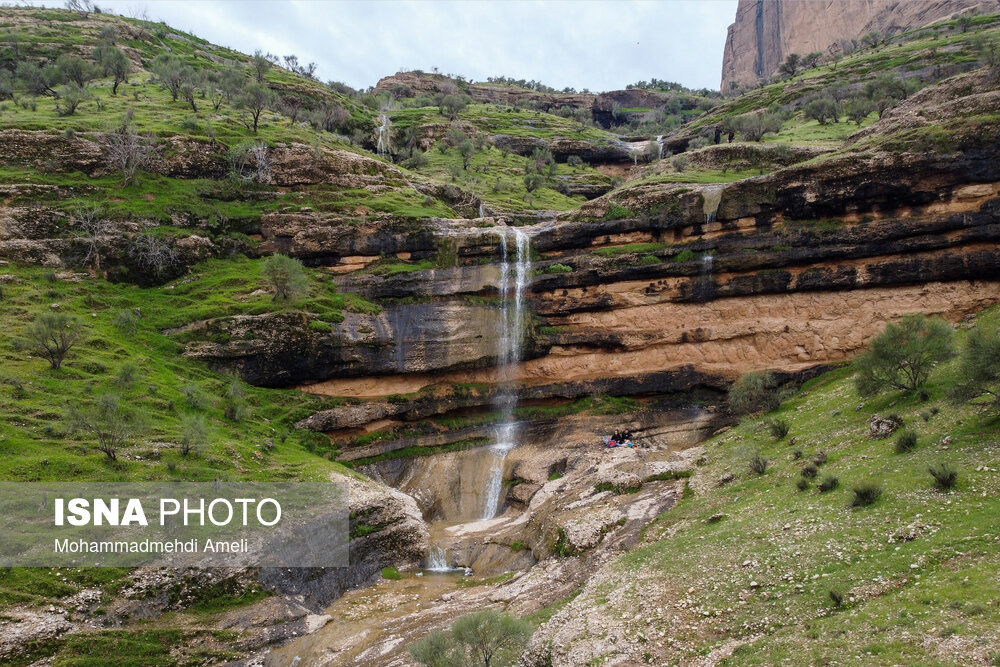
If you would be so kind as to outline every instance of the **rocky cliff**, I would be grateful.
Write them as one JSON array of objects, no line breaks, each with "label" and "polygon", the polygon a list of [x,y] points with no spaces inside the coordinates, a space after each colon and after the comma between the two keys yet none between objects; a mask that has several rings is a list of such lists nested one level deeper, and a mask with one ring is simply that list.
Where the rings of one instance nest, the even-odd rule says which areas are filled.
[{"label": "rocky cliff", "polygon": [[956,14],[981,10],[994,13],[1000,10],[1000,4],[995,0],[826,0],[739,0],[735,22],[729,26],[725,47],[720,88],[726,92],[735,85],[751,85],[774,74],[783,60],[791,53],[805,54],[817,51],[831,53],[842,51],[841,41],[856,39],[873,30],[885,36],[916,28],[951,17]]}]

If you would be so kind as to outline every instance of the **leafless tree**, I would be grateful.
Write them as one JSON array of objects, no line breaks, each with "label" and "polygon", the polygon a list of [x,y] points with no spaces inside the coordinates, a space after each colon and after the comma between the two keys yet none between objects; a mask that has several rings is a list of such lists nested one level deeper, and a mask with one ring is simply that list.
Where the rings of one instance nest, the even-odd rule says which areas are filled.
[{"label": "leafless tree", "polygon": [[228,156],[230,164],[230,172],[233,178],[247,182],[270,183],[272,179],[271,166],[271,159],[266,145],[262,142],[245,142],[230,149]]},{"label": "leafless tree", "polygon": [[134,261],[137,267],[149,273],[155,278],[159,278],[167,271],[177,265],[180,259],[176,251],[167,241],[149,234],[140,234],[131,241],[128,253],[130,258]]},{"label": "leafless tree", "polygon": [[66,9],[75,12],[83,18],[87,18],[90,13],[100,13],[100,8],[90,0],[66,0],[65,5]]},{"label": "leafless tree", "polygon": [[107,394],[98,396],[93,404],[85,409],[74,407],[70,413],[70,420],[74,427],[92,434],[98,441],[98,450],[104,453],[108,461],[116,461],[119,449],[128,444],[136,435],[139,429],[134,415],[123,407],[118,396]]},{"label": "leafless tree", "polygon": [[103,155],[105,163],[112,169],[122,175],[123,187],[130,185],[134,180],[138,171],[150,168],[157,154],[151,136],[140,135],[131,123],[131,109],[125,116],[121,126],[115,130],[104,134],[103,139]]},{"label": "leafless tree", "polygon": [[86,244],[88,251],[84,261],[93,263],[94,269],[99,276],[101,269],[101,259],[111,237],[113,229],[112,221],[104,218],[100,210],[95,207],[84,206],[76,210],[73,214],[74,223],[83,234],[82,239]]}]

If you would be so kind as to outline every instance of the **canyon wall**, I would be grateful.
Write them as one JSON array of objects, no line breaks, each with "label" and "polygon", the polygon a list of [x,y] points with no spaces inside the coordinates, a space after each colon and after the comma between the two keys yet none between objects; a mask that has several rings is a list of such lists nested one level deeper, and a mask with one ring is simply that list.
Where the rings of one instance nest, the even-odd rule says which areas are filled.
[{"label": "canyon wall", "polygon": [[1000,2],[991,0],[739,0],[735,22],[729,26],[725,47],[720,88],[726,92],[734,84],[751,85],[774,74],[783,60],[791,53],[805,54],[815,52],[837,53],[841,48],[841,40],[859,39],[873,29],[883,35],[918,28],[960,13],[975,11],[994,13],[1000,10]]}]

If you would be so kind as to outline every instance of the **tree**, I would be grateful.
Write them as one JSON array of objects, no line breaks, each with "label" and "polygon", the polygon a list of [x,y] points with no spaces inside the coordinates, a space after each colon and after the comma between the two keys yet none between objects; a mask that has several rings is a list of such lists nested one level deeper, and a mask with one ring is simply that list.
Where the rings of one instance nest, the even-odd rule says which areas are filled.
[{"label": "tree", "polygon": [[230,166],[229,174],[232,178],[247,182],[253,182],[265,184],[271,182],[271,162],[267,147],[262,141],[253,141],[239,144],[231,148],[227,155]]},{"label": "tree", "polygon": [[123,118],[122,124],[114,131],[105,133],[102,138],[103,156],[105,163],[113,170],[121,174],[123,187],[130,185],[134,180],[138,172],[149,168],[152,164],[156,155],[152,137],[140,135],[131,124],[132,110],[130,109]]},{"label": "tree", "polygon": [[183,62],[178,56],[164,51],[155,58],[150,68],[161,85],[170,92],[173,101],[177,101],[180,94],[182,86],[191,82],[194,77],[194,70]]},{"label": "tree", "polygon": [[452,120],[456,119],[460,112],[467,107],[471,100],[467,95],[455,93],[447,95],[443,97],[439,105],[440,113],[448,117]]},{"label": "tree", "polygon": [[130,241],[128,252],[129,257],[139,269],[147,273],[155,280],[161,278],[179,263],[179,258],[177,252],[170,243],[163,239],[149,234],[140,234]]},{"label": "tree", "polygon": [[128,76],[131,71],[131,64],[126,55],[112,43],[107,42],[94,48],[93,55],[101,68],[102,76],[113,76],[112,95],[116,97],[119,84],[128,82]]},{"label": "tree", "polygon": [[273,300],[280,298],[284,300],[292,300],[301,298],[307,295],[309,290],[309,280],[303,265],[299,260],[280,254],[275,254],[265,260],[263,267],[263,275],[268,285],[274,292]]},{"label": "tree", "polygon": [[251,83],[245,87],[242,94],[236,99],[235,106],[243,112],[242,123],[256,135],[258,129],[259,120],[263,111],[274,106],[276,102],[276,94],[265,86],[259,83]]},{"label": "tree", "polygon": [[86,19],[90,13],[100,13],[100,8],[90,0],[66,0],[64,5],[68,10],[76,12],[81,18]]},{"label": "tree", "polygon": [[777,408],[780,404],[780,394],[778,382],[773,374],[765,372],[750,372],[744,374],[730,387],[728,395],[729,408],[732,413],[739,415],[751,414],[761,412],[769,412]]},{"label": "tree", "polygon": [[823,55],[822,51],[816,51],[808,54],[802,58],[801,63],[803,69],[809,69],[816,67]]},{"label": "tree", "polygon": [[861,396],[869,396],[888,389],[907,391],[917,390],[925,384],[931,371],[937,364],[954,356],[953,331],[950,325],[940,318],[927,318],[922,315],[907,315],[897,324],[888,324],[885,330],[874,339],[868,351],[857,360],[856,386]]},{"label": "tree", "polygon": [[880,34],[876,31],[871,31],[862,37],[861,42],[862,46],[873,48],[877,47],[881,40]]},{"label": "tree", "polygon": [[986,395],[990,399],[985,406],[1000,415],[1000,328],[988,327],[981,323],[969,332],[960,354],[959,369],[959,384],[952,393],[953,400],[960,402],[967,402]]},{"label": "tree", "polygon": [[182,427],[180,441],[180,453],[185,457],[195,451],[204,447],[208,441],[208,426],[203,416],[199,415],[185,415],[182,419]]},{"label": "tree", "polygon": [[803,112],[806,117],[817,120],[820,125],[824,125],[831,121],[838,122],[839,114],[839,106],[833,97],[822,96],[811,101],[805,106]]},{"label": "tree", "polygon": [[80,104],[91,98],[91,94],[89,90],[81,87],[75,83],[60,87],[58,98],[55,105],[56,111],[59,116],[71,116],[75,113]]},{"label": "tree", "polygon": [[765,135],[780,132],[783,122],[780,115],[769,111],[749,113],[734,117],[732,121],[732,127],[743,135],[746,140],[759,142]]},{"label": "tree", "polygon": [[94,65],[76,56],[68,54],[61,54],[56,61],[56,66],[60,71],[63,80],[75,83],[80,87],[84,87],[87,82],[96,77],[98,70]]},{"label": "tree", "polygon": [[49,362],[52,369],[59,369],[71,349],[78,341],[82,335],[82,327],[79,321],[65,313],[48,311],[37,316],[25,329],[26,347]]},{"label": "tree", "polygon": [[962,14],[956,21],[956,25],[960,30],[964,35],[973,24],[973,20],[971,16],[967,14]]},{"label": "tree", "polygon": [[74,406],[70,413],[71,422],[75,428],[88,432],[98,440],[98,451],[103,452],[109,461],[116,461],[118,451],[133,439],[139,430],[135,415],[123,406],[118,396],[111,394],[104,394],[97,397],[93,404],[84,408]]},{"label": "tree", "polygon": [[58,68],[53,65],[40,66],[32,62],[22,61],[16,66],[15,77],[19,84],[30,93],[34,95],[51,95],[57,97],[58,95],[54,88],[62,82],[62,75]]},{"label": "tree", "polygon": [[802,65],[802,59],[800,55],[796,53],[791,53],[786,58],[784,62],[779,66],[779,70],[782,74],[786,74],[790,77],[794,77],[797,73]]},{"label": "tree", "polygon": [[428,667],[465,667],[469,665],[479,665],[486,667],[515,664],[519,656],[527,646],[533,631],[531,624],[509,614],[489,609],[460,617],[452,626],[449,633],[441,632],[432,633],[411,648],[411,655],[418,664]]},{"label": "tree", "polygon": [[83,232],[82,240],[86,243],[88,251],[84,261],[88,262],[92,261],[96,274],[101,275],[101,260],[105,247],[109,245],[114,225],[110,220],[106,219],[97,207],[81,207],[73,213],[74,224]]},{"label": "tree", "polygon": [[850,121],[855,122],[859,127],[875,108],[872,102],[862,97],[852,97],[845,102],[844,107],[845,114]]},{"label": "tree", "polygon": [[265,54],[259,49],[254,52],[251,63],[251,68],[258,84],[263,84],[266,73],[272,68],[275,57],[269,53]]},{"label": "tree", "polygon": [[475,152],[475,147],[472,141],[468,139],[465,139],[458,144],[457,149],[462,159],[463,169],[467,170],[469,163]]},{"label": "tree", "polygon": [[523,180],[525,187],[528,192],[532,192],[539,187],[543,186],[545,182],[544,176],[536,172],[526,173]]}]

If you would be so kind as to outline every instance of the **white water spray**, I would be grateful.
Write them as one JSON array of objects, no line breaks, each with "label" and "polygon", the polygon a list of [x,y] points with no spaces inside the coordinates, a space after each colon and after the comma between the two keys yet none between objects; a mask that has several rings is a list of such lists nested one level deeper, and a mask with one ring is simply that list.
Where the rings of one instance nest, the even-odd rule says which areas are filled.
[{"label": "white water spray", "polygon": [[[529,236],[516,227],[502,227],[495,230],[501,237],[501,272],[498,288],[501,299],[501,311],[500,334],[498,340],[498,370],[497,385],[499,389],[495,403],[501,415],[501,422],[495,433],[496,442],[491,447],[493,458],[486,490],[483,519],[493,519],[499,510],[505,460],[508,452],[516,446],[518,426],[513,414],[517,401],[517,389],[513,382],[517,364],[520,360],[524,329],[524,295],[531,269]],[[513,236],[514,260],[512,265],[509,245]]]},{"label": "white water spray", "polygon": [[377,155],[380,157],[390,157],[389,129],[391,124],[387,114],[383,112],[380,115],[380,126],[378,127],[377,144]]},{"label": "white water spray", "polygon": [[664,144],[663,135],[657,135],[656,142],[658,150],[658,155],[657,159],[662,161],[663,156],[663,152]]}]

